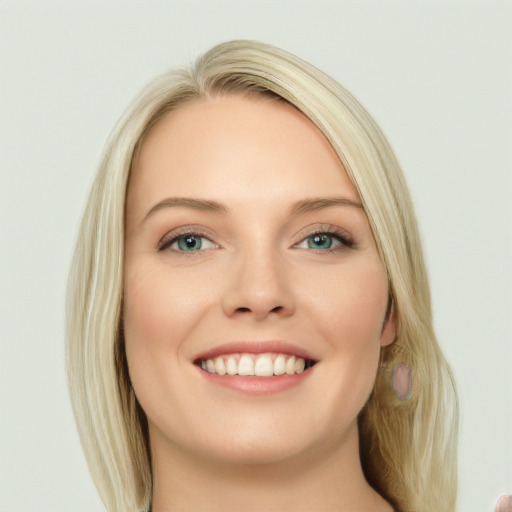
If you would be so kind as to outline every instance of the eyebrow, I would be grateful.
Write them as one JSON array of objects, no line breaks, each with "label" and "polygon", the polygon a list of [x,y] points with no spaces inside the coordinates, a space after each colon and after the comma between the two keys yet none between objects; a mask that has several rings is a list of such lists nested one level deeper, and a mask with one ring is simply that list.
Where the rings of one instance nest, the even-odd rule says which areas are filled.
[{"label": "eyebrow", "polygon": [[227,213],[228,209],[225,205],[217,201],[192,198],[183,198],[177,197],[175,198],[167,198],[154,205],[146,214],[142,221],[143,222],[150,216],[156,212],[164,208],[181,207],[202,211],[216,212],[221,213]]},{"label": "eyebrow", "polygon": [[[218,213],[227,213],[230,209],[224,204],[216,201],[196,198],[185,198],[178,197],[174,198],[167,198],[159,202],[149,210],[141,222],[142,224],[149,217],[156,212],[165,208],[182,207],[202,211]],[[340,197],[320,197],[318,198],[312,198],[298,201],[291,207],[291,214],[297,214],[304,213],[332,207],[348,206],[363,209],[362,203],[346,198]]]},{"label": "eyebrow", "polygon": [[345,206],[363,209],[362,203],[346,198],[340,197],[321,197],[317,198],[313,198],[299,201],[292,206],[292,213],[303,213],[333,207]]}]

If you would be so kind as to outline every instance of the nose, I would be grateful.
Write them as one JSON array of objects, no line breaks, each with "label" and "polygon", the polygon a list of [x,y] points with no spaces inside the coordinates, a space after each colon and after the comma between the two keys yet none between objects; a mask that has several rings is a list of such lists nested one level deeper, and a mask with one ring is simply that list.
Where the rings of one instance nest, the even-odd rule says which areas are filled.
[{"label": "nose", "polygon": [[265,252],[259,251],[256,253],[241,255],[234,264],[230,271],[230,275],[222,299],[222,309],[228,317],[240,317],[251,318],[256,321],[260,321],[272,316],[281,318],[291,316],[295,310],[295,299],[285,263],[270,251]]}]

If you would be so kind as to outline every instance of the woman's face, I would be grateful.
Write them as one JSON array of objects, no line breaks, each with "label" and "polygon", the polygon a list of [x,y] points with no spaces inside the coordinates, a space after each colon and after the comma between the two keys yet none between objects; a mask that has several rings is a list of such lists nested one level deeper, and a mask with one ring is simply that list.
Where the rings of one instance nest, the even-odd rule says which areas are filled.
[{"label": "woman's face", "polygon": [[124,328],[129,371],[135,393],[148,418],[153,452],[186,453],[230,462],[271,462],[303,454],[320,446],[334,448],[357,429],[356,417],[371,393],[377,369],[380,347],[394,340],[394,323],[385,321],[388,298],[387,279],[357,193],[328,142],[307,118],[285,102],[231,96],[193,102],[168,115],[153,128],[144,141],[129,182],[126,210],[126,253],[124,283]]}]

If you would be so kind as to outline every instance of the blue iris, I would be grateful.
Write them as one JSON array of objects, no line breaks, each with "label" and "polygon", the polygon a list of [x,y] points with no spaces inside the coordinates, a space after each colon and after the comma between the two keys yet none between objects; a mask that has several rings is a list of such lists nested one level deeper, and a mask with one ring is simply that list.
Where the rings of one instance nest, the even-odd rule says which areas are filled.
[{"label": "blue iris", "polygon": [[333,243],[333,237],[325,233],[319,233],[312,235],[307,238],[307,242],[308,248],[315,249],[330,249]]},{"label": "blue iris", "polygon": [[186,234],[177,238],[176,242],[179,250],[186,251],[193,251],[200,250],[202,246],[202,237],[190,234]]}]

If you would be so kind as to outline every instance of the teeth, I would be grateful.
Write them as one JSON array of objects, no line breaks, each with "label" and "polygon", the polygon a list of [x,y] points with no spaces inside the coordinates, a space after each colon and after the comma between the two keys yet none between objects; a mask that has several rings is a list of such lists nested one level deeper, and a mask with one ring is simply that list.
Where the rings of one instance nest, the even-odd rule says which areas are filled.
[{"label": "teeth", "polygon": [[274,372],[273,364],[270,355],[261,355],[256,361],[254,368],[254,372],[256,376],[266,376],[264,377],[272,376]]},{"label": "teeth", "polygon": [[233,356],[232,356],[228,358],[226,366],[227,370],[228,375],[237,375],[238,373],[238,366],[236,360]]},{"label": "teeth", "polygon": [[238,363],[238,374],[242,376],[251,376],[255,374],[254,371],[254,363],[252,359],[249,355],[242,355]]},{"label": "teeth", "polygon": [[274,372],[272,372],[276,375],[282,375],[284,374],[286,370],[285,363],[286,363],[285,356],[280,354],[276,358],[274,362]]},{"label": "teeth", "polygon": [[295,372],[295,356],[291,356],[287,361],[285,367],[285,371],[287,375],[293,375]]},{"label": "teeth", "polygon": [[215,359],[214,364],[215,372],[220,375],[224,375],[226,374],[226,370],[224,362],[222,358],[220,357],[219,357]]},{"label": "teeth", "polygon": [[200,363],[202,368],[212,374],[225,375],[232,375],[270,377],[274,375],[292,375],[302,373],[306,367],[306,361],[302,358],[281,354],[274,355],[272,354],[234,354],[229,356],[221,356],[214,359],[209,359]]}]

